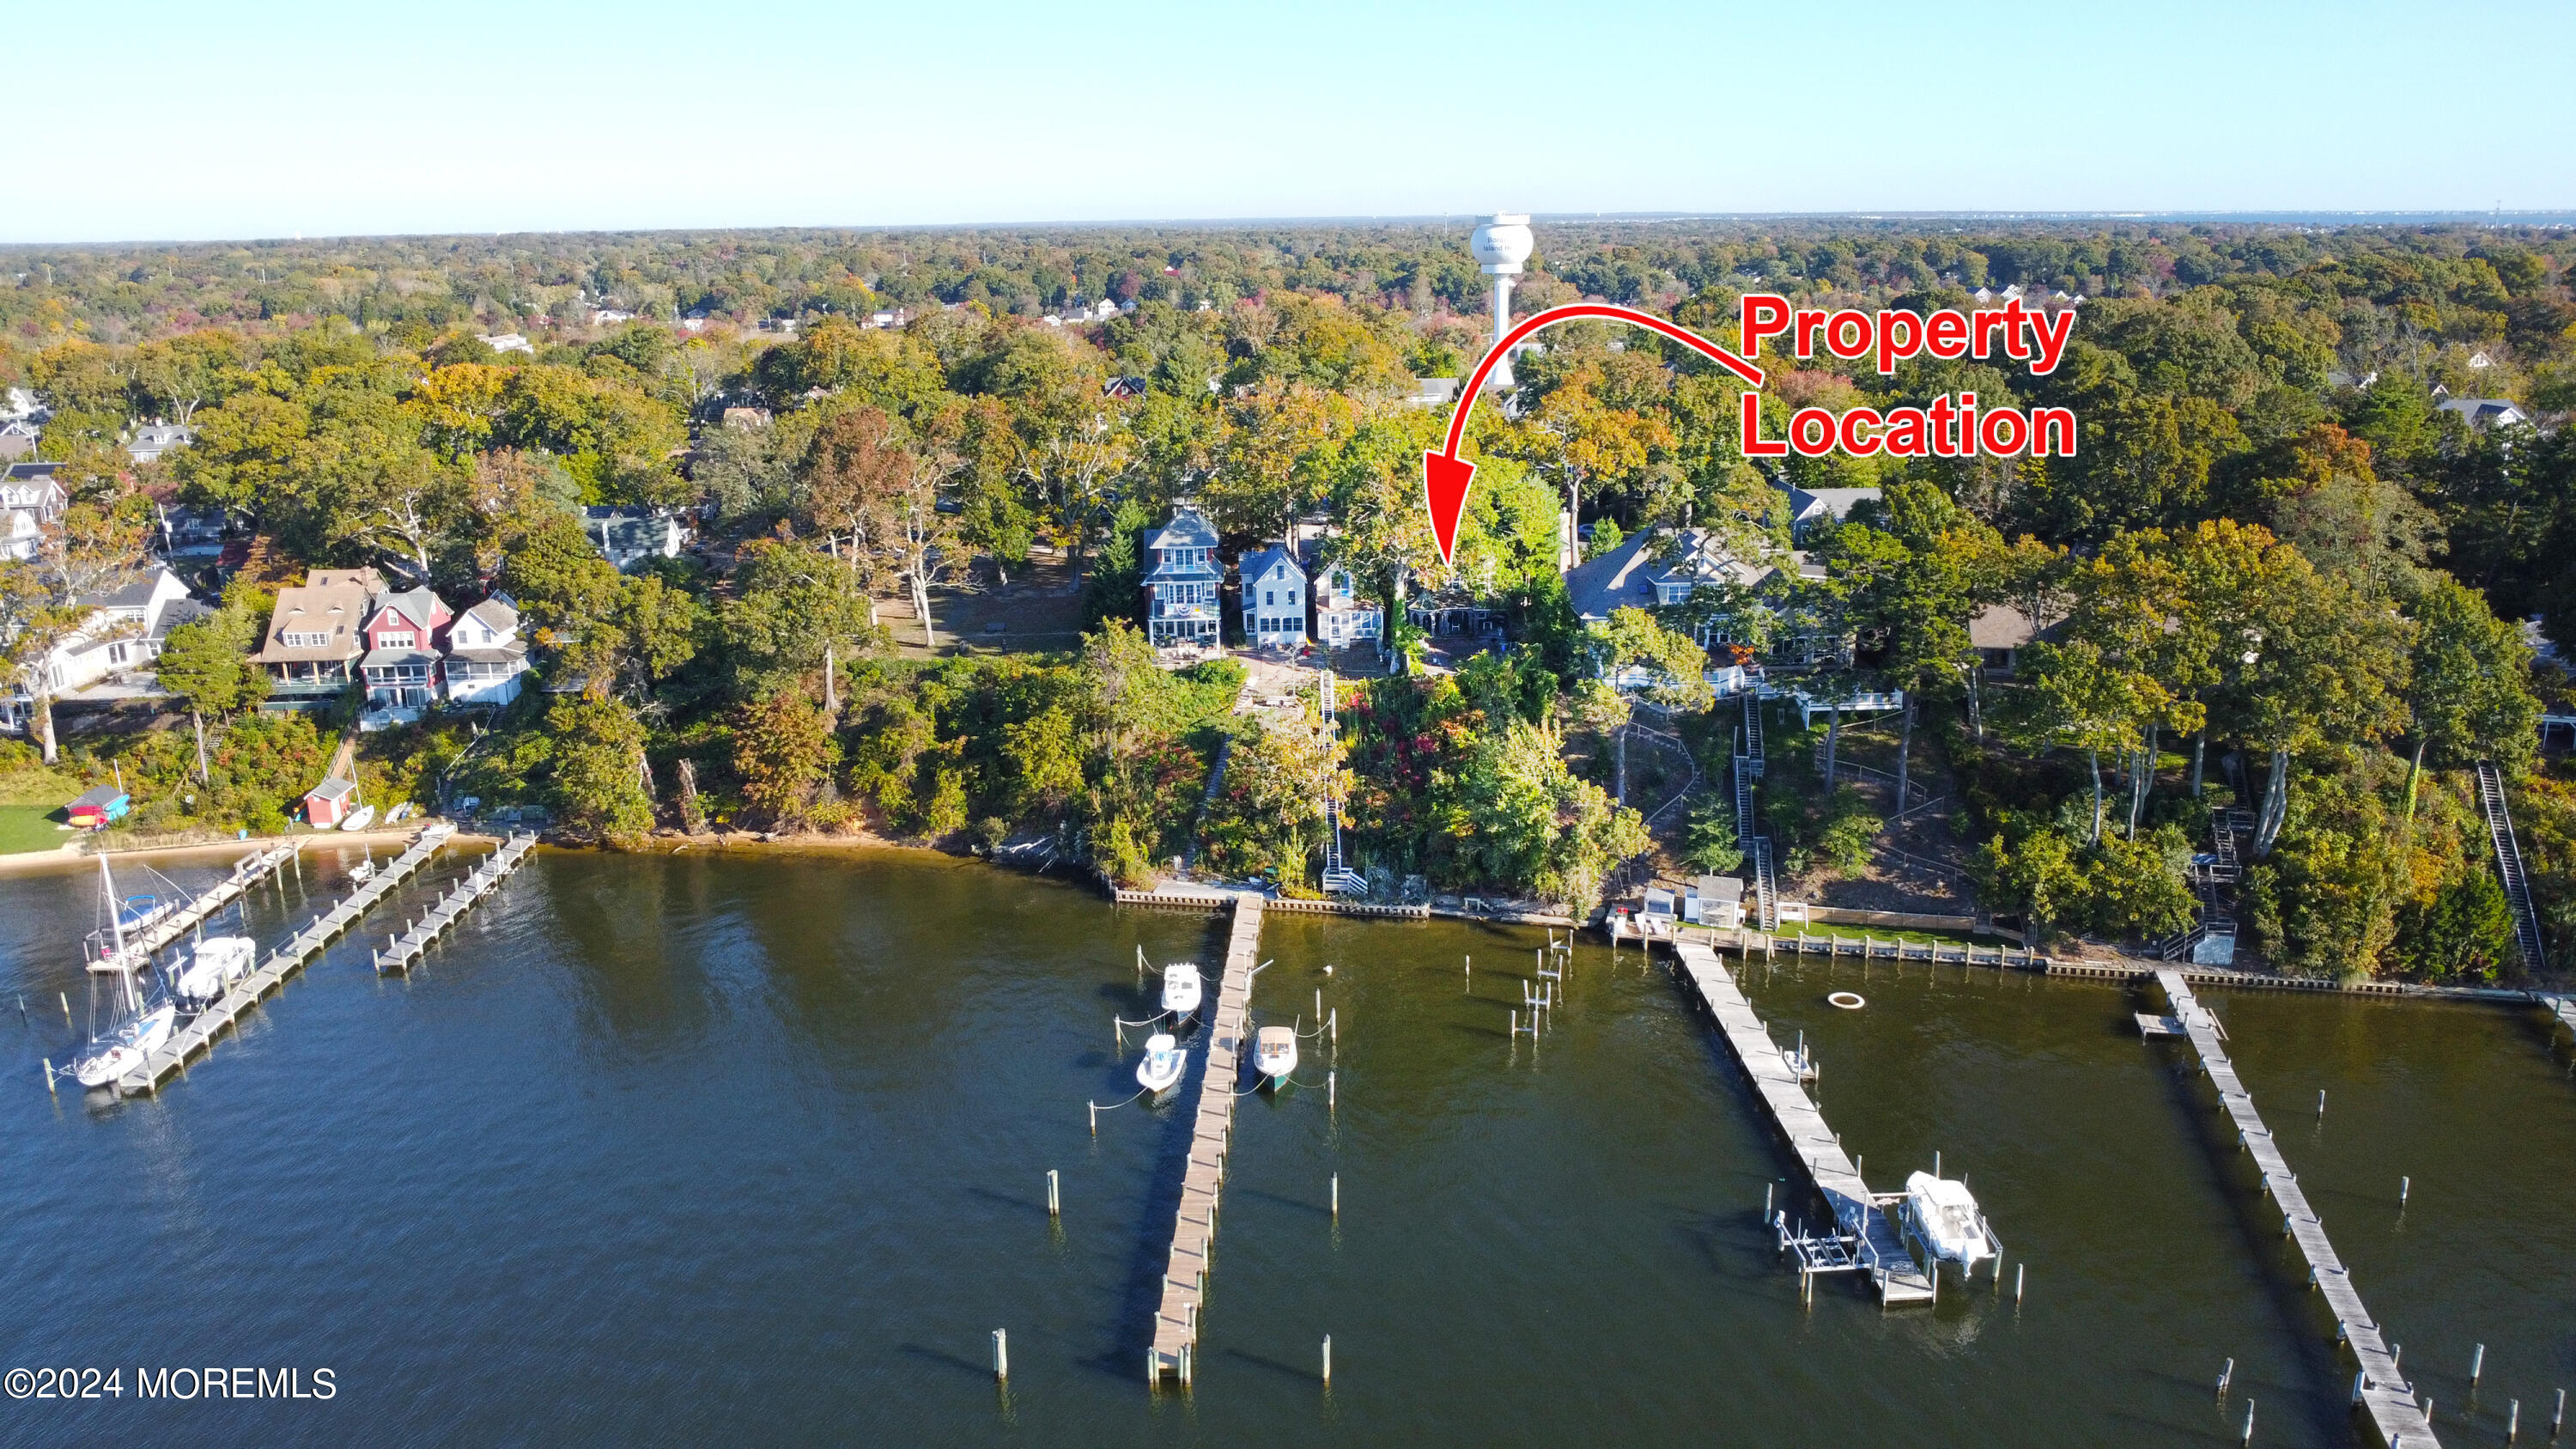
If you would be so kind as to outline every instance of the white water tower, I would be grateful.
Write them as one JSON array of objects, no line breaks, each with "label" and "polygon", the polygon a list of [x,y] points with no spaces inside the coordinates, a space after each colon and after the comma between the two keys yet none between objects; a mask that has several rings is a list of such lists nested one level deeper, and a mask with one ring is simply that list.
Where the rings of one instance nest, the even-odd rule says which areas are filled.
[{"label": "white water tower", "polygon": [[[1535,248],[1527,214],[1495,213],[1471,235],[1470,248],[1482,271],[1493,277],[1494,341],[1498,345],[1510,327],[1510,295],[1514,281]],[[1489,385],[1500,389],[1517,386],[1507,355],[1499,361],[1489,377]]]}]

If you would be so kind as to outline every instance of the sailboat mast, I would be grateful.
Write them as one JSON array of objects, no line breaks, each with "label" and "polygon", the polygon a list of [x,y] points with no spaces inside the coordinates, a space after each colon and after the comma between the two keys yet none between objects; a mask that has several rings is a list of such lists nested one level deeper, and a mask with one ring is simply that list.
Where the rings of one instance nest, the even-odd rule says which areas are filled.
[{"label": "sailboat mast", "polygon": [[121,906],[116,894],[106,855],[103,851],[99,857],[103,886],[110,915],[110,924],[117,953],[121,958],[125,949],[125,937],[122,929]]}]

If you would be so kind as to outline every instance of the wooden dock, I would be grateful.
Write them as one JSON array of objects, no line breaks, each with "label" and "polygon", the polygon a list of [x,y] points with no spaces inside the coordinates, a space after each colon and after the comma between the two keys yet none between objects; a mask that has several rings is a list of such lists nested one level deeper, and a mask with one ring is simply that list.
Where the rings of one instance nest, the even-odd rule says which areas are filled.
[{"label": "wooden dock", "polygon": [[1682,974],[1704,1000],[1780,1131],[1827,1202],[1841,1231],[1857,1240],[1853,1256],[1888,1305],[1934,1301],[1937,1289],[1931,1276],[1917,1266],[1901,1238],[1803,1086],[1798,1069],[1780,1049],[1705,939],[1687,938],[1674,943]]},{"label": "wooden dock", "polygon": [[[123,957],[137,966],[246,893],[250,888],[271,876],[297,855],[299,844],[288,842],[270,846],[239,860],[228,878],[192,900],[188,905],[127,936]],[[112,961],[100,965],[113,969]]]},{"label": "wooden dock", "polygon": [[1241,1061],[1251,1036],[1248,1008],[1265,902],[1257,894],[1236,896],[1232,926],[1204,1067],[1193,1133],[1148,1363],[1148,1382],[1159,1383],[1168,1375],[1187,1385],[1193,1376],[1191,1362],[1208,1275]]},{"label": "wooden dock", "polygon": [[172,1035],[143,1065],[119,1080],[118,1089],[127,1096],[152,1093],[196,1054],[210,1049],[214,1037],[272,992],[434,854],[456,830],[444,821],[429,823],[399,857],[384,864],[358,890],[271,952],[265,961]]},{"label": "wooden dock", "polygon": [[2262,1185],[2282,1211],[2285,1235],[2295,1238],[2310,1267],[2311,1285],[2323,1293],[2337,1323],[2338,1338],[2349,1346],[2361,1365],[2353,1385],[2353,1402],[2367,1408],[2383,1442],[2393,1449],[2438,1449],[2439,1442],[2377,1323],[2372,1319],[2273,1137],[2234,1070],[2223,1044],[2223,1028],[2195,999],[2181,971],[2157,971],[2157,979],[2237,1129],[2240,1145],[2252,1154],[2262,1175]]},{"label": "wooden dock", "polygon": [[374,966],[380,975],[407,973],[443,931],[494,889],[520,865],[539,838],[533,833],[524,832],[512,835],[498,851],[487,857],[404,933],[389,940],[388,947],[374,953]]},{"label": "wooden dock", "polygon": [[2576,998],[2561,996],[2545,996],[2540,998],[2542,1004],[2552,1011],[2557,1022],[2576,1034]]}]

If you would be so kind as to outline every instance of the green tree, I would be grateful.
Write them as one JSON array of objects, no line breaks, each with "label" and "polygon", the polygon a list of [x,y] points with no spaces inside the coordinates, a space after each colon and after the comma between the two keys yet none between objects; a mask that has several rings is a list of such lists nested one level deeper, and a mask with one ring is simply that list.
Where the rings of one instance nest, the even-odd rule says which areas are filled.
[{"label": "green tree", "polygon": [[807,695],[792,689],[780,689],[739,708],[733,726],[735,771],[742,781],[743,800],[772,826],[785,827],[798,820],[812,801],[816,787],[826,779],[834,752],[830,722]]},{"label": "green tree", "polygon": [[633,711],[616,699],[579,698],[559,701],[548,710],[545,727],[552,740],[550,795],[564,827],[577,835],[628,847],[640,842],[653,826],[652,805],[645,788],[645,732]]}]

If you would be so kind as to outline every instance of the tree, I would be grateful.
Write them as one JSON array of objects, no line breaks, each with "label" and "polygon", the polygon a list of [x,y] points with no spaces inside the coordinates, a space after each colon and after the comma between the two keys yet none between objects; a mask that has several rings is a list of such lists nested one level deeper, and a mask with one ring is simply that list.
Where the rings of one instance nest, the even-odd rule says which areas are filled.
[{"label": "tree", "polygon": [[1339,448],[1353,426],[1353,409],[1347,398],[1303,382],[1270,382],[1234,398],[1225,409],[1226,427],[1202,495],[1214,523],[1224,531],[1285,540],[1292,537],[1295,521],[1324,497],[1335,477]]},{"label": "tree", "polygon": [[734,768],[742,780],[744,802],[774,825],[785,825],[799,818],[812,799],[815,786],[825,779],[835,750],[829,720],[803,692],[783,688],[738,709],[734,724]]},{"label": "tree", "polygon": [[1682,860],[1693,869],[1704,874],[1730,874],[1742,866],[1745,854],[1740,842],[1732,803],[1711,795],[1694,807],[1689,817]]},{"label": "tree", "polygon": [[2401,695],[2416,742],[2408,779],[2408,817],[2412,818],[2417,774],[2428,757],[2438,767],[2458,768],[2487,758],[2518,775],[2535,753],[2540,704],[2528,685],[2531,653],[2516,627],[2494,617],[2483,597],[2444,574],[2434,574],[2408,607],[2416,626],[2411,671]]},{"label": "tree", "polygon": [[2127,751],[2136,748],[2143,721],[2165,703],[2163,691],[2154,680],[2110,657],[2094,642],[2078,639],[2059,645],[2037,643],[2024,648],[2031,718],[2042,744],[2060,740],[2086,752],[2092,783],[2091,823],[2087,843],[2098,843],[2102,837],[2103,806],[2100,755],[2105,750]]},{"label": "tree", "polygon": [[827,674],[839,658],[865,649],[880,636],[867,613],[853,563],[782,541],[745,545],[734,575],[734,597],[723,604],[720,615],[729,666],[741,698],[754,698],[774,692],[785,682],[820,670]]},{"label": "tree", "polygon": [[824,535],[827,547],[837,558],[846,540],[853,578],[867,598],[868,622],[876,623],[875,588],[895,550],[899,501],[917,473],[917,460],[902,443],[897,422],[878,408],[859,406],[832,415],[817,430],[798,467],[807,518]]},{"label": "tree", "polygon": [[52,652],[81,629],[93,611],[70,603],[33,563],[0,559],[0,658],[17,685],[31,698],[44,762],[50,766],[59,758],[51,707],[55,689]]},{"label": "tree", "polygon": [[1633,688],[1649,704],[1663,711],[1708,709],[1715,693],[1705,678],[1708,662],[1706,652],[1688,637],[1663,626],[1652,613],[1637,607],[1615,608],[1600,631],[1601,670],[1613,687],[1593,711],[1595,722],[1615,730],[1617,754],[1615,800],[1624,805],[1628,730],[1631,722],[1619,686],[1633,679]]},{"label": "tree", "polygon": [[574,833],[627,847],[639,842],[652,828],[652,807],[645,785],[645,732],[633,711],[615,699],[580,698],[557,702],[548,712],[545,725],[551,740],[551,795],[565,827]]}]

